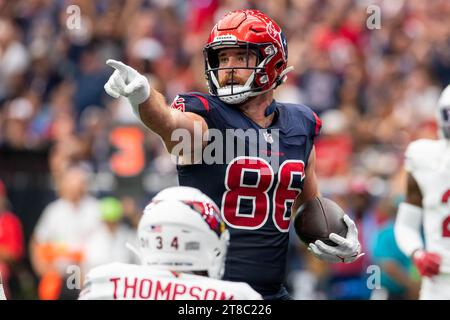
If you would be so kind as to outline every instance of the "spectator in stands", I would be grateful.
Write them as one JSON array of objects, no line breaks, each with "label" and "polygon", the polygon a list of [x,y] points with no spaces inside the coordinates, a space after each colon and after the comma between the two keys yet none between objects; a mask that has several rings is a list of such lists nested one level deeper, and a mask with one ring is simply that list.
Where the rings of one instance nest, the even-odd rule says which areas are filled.
[{"label": "spectator in stands", "polygon": [[135,255],[131,250],[127,248],[126,244],[129,243],[136,247],[135,239],[137,233],[122,222],[123,214],[123,208],[121,202],[115,198],[111,197],[105,197],[100,200],[100,209],[102,224],[99,225],[98,229],[94,231],[87,241],[86,245],[85,258],[83,262],[84,267],[83,269],[87,271],[97,266],[113,262],[130,263],[137,263]]},{"label": "spectator in stands", "polygon": [[38,295],[40,299],[76,299],[78,292],[67,287],[64,279],[67,275],[67,267],[71,265],[81,265],[85,255],[85,246],[87,238],[99,227],[100,219],[100,208],[97,200],[87,194],[88,181],[88,173],[80,167],[69,167],[57,182],[57,189],[59,198],[47,206],[41,216],[34,231],[30,246],[31,252],[31,260],[36,274],[41,278]]},{"label": "spectator in stands", "polygon": [[[375,235],[375,239],[373,245],[373,255],[374,263],[380,266],[381,270],[381,287],[387,292],[386,299],[403,300],[409,300],[407,299],[418,300],[420,285],[420,280],[419,276],[414,276],[414,266],[410,258],[405,255],[399,248],[395,240],[394,231],[395,215],[399,201],[395,204],[395,199],[388,198],[385,202],[389,201],[390,203],[387,209],[388,221],[387,219]],[[379,296],[373,295],[374,299]]]},{"label": "spectator in stands", "polygon": [[2,181],[0,179],[0,274],[3,279],[3,284],[6,296],[10,299],[10,294],[8,286],[8,282],[12,267],[23,257],[24,251],[24,243],[22,225],[20,221],[15,214],[9,211],[8,206],[8,201],[5,187]]}]

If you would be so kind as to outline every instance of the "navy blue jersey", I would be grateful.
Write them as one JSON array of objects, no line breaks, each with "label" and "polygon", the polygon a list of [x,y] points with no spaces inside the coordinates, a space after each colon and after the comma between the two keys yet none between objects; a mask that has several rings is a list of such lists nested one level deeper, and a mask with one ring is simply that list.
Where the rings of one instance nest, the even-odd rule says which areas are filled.
[{"label": "navy blue jersey", "polygon": [[[269,108],[275,110],[275,117],[272,125],[263,129],[235,107],[224,103],[216,97],[197,93],[178,95],[171,106],[185,112],[193,112],[203,117],[211,130],[210,140],[203,151],[203,159],[199,164],[177,166],[180,185],[198,188],[216,202],[231,234],[224,276],[225,280],[246,282],[263,295],[276,294],[281,288],[285,275],[290,219],[290,208],[303,186],[307,163],[314,141],[320,130],[320,121],[312,110],[305,106],[294,104],[284,104],[273,101]],[[212,162],[211,157],[217,160]]]}]

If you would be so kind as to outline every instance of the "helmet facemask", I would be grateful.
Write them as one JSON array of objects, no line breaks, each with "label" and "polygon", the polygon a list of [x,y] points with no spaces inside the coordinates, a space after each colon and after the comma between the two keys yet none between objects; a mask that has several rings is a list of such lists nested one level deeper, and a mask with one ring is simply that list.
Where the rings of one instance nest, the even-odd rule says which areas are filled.
[{"label": "helmet facemask", "polygon": [[[277,52],[277,48],[270,43],[254,44],[252,43],[229,40],[227,41],[217,41],[210,44],[204,48],[205,67],[205,73],[210,94],[218,97],[224,102],[230,104],[239,104],[244,102],[250,97],[261,94],[275,87],[278,83],[274,83],[269,89],[264,89],[269,79],[266,72],[266,66]],[[221,49],[240,48],[246,50],[246,67],[219,67],[219,54]],[[235,84],[233,78],[235,73],[232,71],[241,69],[253,70],[245,84]],[[231,85],[221,86],[219,82],[219,71],[231,70]],[[249,59],[251,54],[256,55],[256,66],[249,66]]]}]

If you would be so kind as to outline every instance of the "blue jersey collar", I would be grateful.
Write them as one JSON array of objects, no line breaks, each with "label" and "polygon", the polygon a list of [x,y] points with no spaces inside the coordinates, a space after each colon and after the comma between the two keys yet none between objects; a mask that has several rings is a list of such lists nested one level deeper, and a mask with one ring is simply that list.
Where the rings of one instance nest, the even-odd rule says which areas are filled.
[{"label": "blue jersey collar", "polygon": [[266,117],[272,114],[276,109],[277,105],[275,100],[272,100],[272,103],[267,107],[265,111],[265,115]]}]

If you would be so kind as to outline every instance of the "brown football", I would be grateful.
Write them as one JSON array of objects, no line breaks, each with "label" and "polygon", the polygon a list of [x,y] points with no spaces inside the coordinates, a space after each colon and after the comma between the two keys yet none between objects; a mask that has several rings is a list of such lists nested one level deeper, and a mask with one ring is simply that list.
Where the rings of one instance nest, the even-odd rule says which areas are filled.
[{"label": "brown football", "polygon": [[343,237],[345,237],[347,233],[347,226],[343,220],[344,212],[336,203],[329,199],[322,197],[316,197],[304,203],[297,211],[294,221],[294,226],[296,233],[301,240],[306,244],[320,240],[329,245],[336,246],[334,242],[329,239],[330,233],[335,233]]}]

